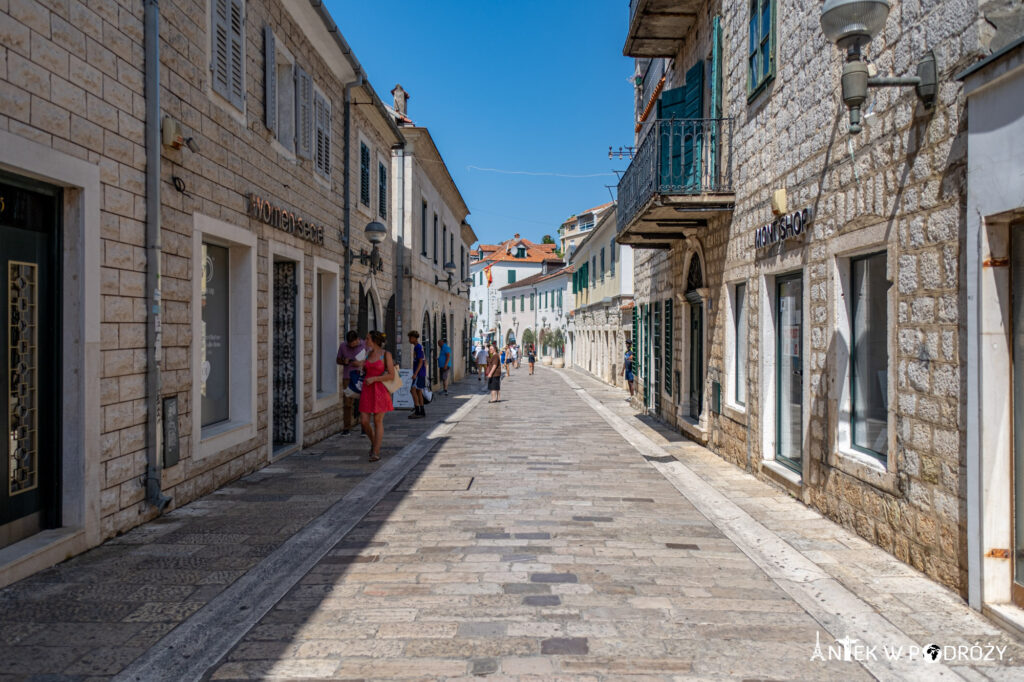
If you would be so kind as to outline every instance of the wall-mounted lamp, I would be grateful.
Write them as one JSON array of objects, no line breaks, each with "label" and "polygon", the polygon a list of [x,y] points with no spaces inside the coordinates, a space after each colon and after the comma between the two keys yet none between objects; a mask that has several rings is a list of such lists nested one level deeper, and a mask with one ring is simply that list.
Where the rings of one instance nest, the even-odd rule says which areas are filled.
[{"label": "wall-mounted lamp", "polygon": [[450,292],[453,282],[453,276],[457,266],[451,261],[444,264],[444,269],[447,274],[447,279],[442,279],[435,274],[435,286],[442,282],[446,283]]},{"label": "wall-mounted lamp", "polygon": [[365,266],[369,266],[371,271],[383,271],[383,260],[379,250],[378,246],[387,235],[388,231],[386,226],[377,221],[373,221],[364,228],[364,234],[373,246],[370,252],[366,252],[365,249],[360,249],[358,254],[350,250],[349,252],[350,262],[358,262]]},{"label": "wall-mounted lamp", "polygon": [[867,87],[895,87],[914,86],[921,101],[929,108],[933,107],[937,91],[937,69],[934,54],[930,49],[918,64],[916,77],[874,77],[869,74],[868,66],[862,57],[861,48],[883,29],[890,7],[888,0],[827,0],[822,8],[821,23],[825,37],[847,53],[841,79],[843,101],[849,111],[849,132],[856,135],[862,131],[860,108],[867,97]]}]

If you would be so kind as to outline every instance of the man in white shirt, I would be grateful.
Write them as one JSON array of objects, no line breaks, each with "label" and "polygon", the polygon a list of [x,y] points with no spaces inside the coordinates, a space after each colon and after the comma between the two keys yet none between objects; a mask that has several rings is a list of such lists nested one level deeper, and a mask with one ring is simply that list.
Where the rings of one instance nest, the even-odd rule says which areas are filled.
[{"label": "man in white shirt", "polygon": [[482,345],[478,345],[475,354],[475,361],[477,365],[478,381],[480,381],[483,374],[487,359],[487,351]]}]

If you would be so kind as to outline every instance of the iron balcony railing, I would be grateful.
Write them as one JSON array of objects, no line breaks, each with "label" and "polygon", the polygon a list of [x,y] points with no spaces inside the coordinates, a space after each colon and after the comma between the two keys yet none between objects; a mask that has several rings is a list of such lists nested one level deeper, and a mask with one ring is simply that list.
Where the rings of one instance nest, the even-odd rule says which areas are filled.
[{"label": "iron balcony railing", "polygon": [[635,154],[632,162],[618,183],[618,200],[617,227],[619,232],[632,222],[639,210],[655,195],[682,196],[732,192],[732,146],[733,120],[729,118],[712,119],[664,119],[654,121]]}]

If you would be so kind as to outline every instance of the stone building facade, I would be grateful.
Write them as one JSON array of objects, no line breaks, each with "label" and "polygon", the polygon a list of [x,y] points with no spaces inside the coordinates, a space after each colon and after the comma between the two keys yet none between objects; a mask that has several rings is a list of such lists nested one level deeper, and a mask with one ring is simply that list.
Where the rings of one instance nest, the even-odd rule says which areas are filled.
[{"label": "stone building facade", "polygon": [[[390,158],[403,139],[326,11],[317,2],[266,0],[58,3],[17,0],[0,4],[0,239],[6,290],[38,315],[39,325],[5,328],[5,338],[21,341],[21,361],[1,369],[38,416],[34,432],[22,413],[5,412],[3,424],[25,427],[8,478],[0,527],[0,585],[22,577],[215,489],[341,427],[340,380],[333,357],[346,328],[358,325],[383,327],[396,276],[394,239],[371,244],[366,226],[377,220],[392,234]],[[159,40],[146,40],[145,11],[158,12]]]},{"label": "stone building facade", "polygon": [[502,330],[500,346],[513,343],[518,344],[521,355],[525,355],[530,345],[534,346],[539,361],[549,364],[555,359],[562,357],[562,347],[557,342],[556,331],[560,332],[564,343],[566,333],[568,288],[569,274],[563,261],[553,257],[542,262],[540,271],[499,288],[500,300],[497,317],[497,329]]},{"label": "stone building facade", "polygon": [[615,242],[617,223],[616,207],[613,203],[592,229],[576,247],[569,259],[570,268],[577,274],[572,281],[572,303],[567,330],[567,364],[585,370],[605,382],[623,388],[627,386],[623,373],[623,361],[626,343],[632,339],[633,266],[633,248]]},{"label": "stone building facade", "polygon": [[[720,3],[699,3],[696,15],[668,20],[644,0],[633,6],[624,54],[636,57],[636,156],[619,186],[619,241],[636,247],[635,285],[640,405],[735,464],[786,488],[796,497],[947,586],[967,592],[965,502],[965,387],[964,292],[961,287],[966,203],[966,99],[953,75],[986,53],[985,20],[976,5],[894,3],[884,28],[865,50],[880,74],[910,75],[929,49],[938,62],[938,92],[933,108],[923,106],[911,88],[870,89],[863,132],[852,136],[840,94],[841,53],[821,35],[820,4],[759,0],[730,12]],[[644,173],[654,178],[652,195],[637,194]],[[657,140],[674,145],[660,158]]]},{"label": "stone building facade", "polygon": [[[438,385],[440,375],[437,364],[440,340],[447,341],[452,351],[453,379],[457,380],[465,376],[470,356],[471,323],[468,296],[470,284],[470,248],[476,241],[475,233],[467,221],[468,209],[443,160],[427,128],[413,125],[403,111],[398,117],[407,146],[395,152],[395,166],[404,205],[401,213],[404,226],[397,238],[404,248],[402,312],[404,330],[419,330],[428,362],[428,375],[433,385]],[[403,366],[413,368],[413,358],[406,354]],[[407,343],[405,331],[401,331],[399,343]]]}]

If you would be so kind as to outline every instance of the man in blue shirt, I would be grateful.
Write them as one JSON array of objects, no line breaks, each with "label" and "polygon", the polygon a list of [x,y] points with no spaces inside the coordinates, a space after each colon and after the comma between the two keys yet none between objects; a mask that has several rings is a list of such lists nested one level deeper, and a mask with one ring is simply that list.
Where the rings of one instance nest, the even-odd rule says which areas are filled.
[{"label": "man in blue shirt", "polygon": [[634,385],[635,379],[633,365],[633,361],[634,355],[631,346],[631,341],[627,340],[625,343],[626,349],[624,355],[623,369],[622,373],[627,383],[631,399],[634,395],[635,390]]},{"label": "man in blue shirt", "polygon": [[420,335],[418,331],[413,330],[408,333],[409,342],[413,345],[413,378],[410,392],[414,402],[414,411],[408,418],[413,419],[425,417],[423,390],[426,388],[427,383],[426,360],[423,346],[419,343]]},{"label": "man in blue shirt", "polygon": [[438,357],[438,367],[440,371],[440,375],[444,394],[448,396],[448,386],[452,364],[452,354],[451,349],[446,340],[441,339],[437,343],[437,347],[440,349]]}]

